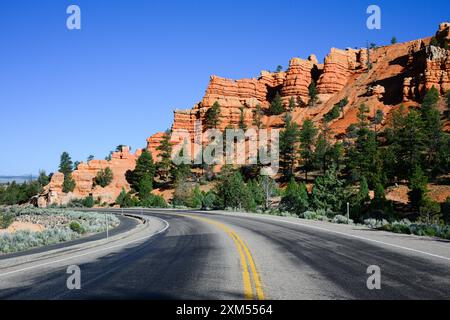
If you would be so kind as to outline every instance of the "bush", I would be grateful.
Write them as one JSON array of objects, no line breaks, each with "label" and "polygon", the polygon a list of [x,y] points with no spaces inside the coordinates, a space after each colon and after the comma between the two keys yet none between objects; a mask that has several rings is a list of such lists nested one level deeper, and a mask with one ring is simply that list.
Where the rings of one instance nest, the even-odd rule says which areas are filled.
[{"label": "bush", "polygon": [[333,217],[332,221],[333,223],[342,224],[352,224],[355,222],[351,219],[347,219],[347,217],[342,215],[337,215]]},{"label": "bush", "polygon": [[101,169],[97,174],[94,181],[95,183],[95,185],[100,185],[101,187],[105,187],[109,185],[112,182],[113,178],[113,173],[112,171],[108,166],[105,170]]},{"label": "bush", "polygon": [[208,193],[204,193],[203,197],[202,208],[205,209],[211,209],[214,207],[214,203],[216,199],[216,198],[215,194],[211,191],[206,192]]},{"label": "bush", "polygon": [[150,196],[144,199],[139,202],[139,205],[143,207],[152,207],[163,208],[167,208],[167,203],[163,197],[158,195],[151,194]]},{"label": "bush", "polygon": [[14,221],[14,215],[10,213],[4,212],[0,212],[0,229],[5,229],[9,227]]},{"label": "bush", "polygon": [[91,196],[89,196],[85,198],[82,203],[84,207],[91,208],[94,206],[95,202],[93,197]]},{"label": "bush", "polygon": [[[67,210],[42,209],[31,207],[17,207],[13,206],[6,209],[5,211],[14,217],[31,215],[38,220],[43,221],[47,221],[46,230],[39,232],[23,231],[19,231],[12,234],[6,233],[0,235],[0,253],[11,253],[26,250],[35,247],[53,244],[71,240],[78,238],[84,233],[96,233],[106,231],[105,214],[86,212],[79,212]],[[108,224],[110,228],[116,227],[120,222],[116,216],[112,215],[108,215]],[[63,221],[63,226],[57,223],[58,220]],[[67,218],[71,223],[64,222]]]},{"label": "bush", "polygon": [[328,113],[324,115],[324,120],[327,122],[329,122],[338,118],[339,118],[340,114],[340,109],[341,111],[339,104],[335,105],[334,106]]},{"label": "bush", "polygon": [[79,234],[83,234],[84,232],[83,228],[82,227],[79,222],[75,221],[72,221],[69,226],[71,230]]}]

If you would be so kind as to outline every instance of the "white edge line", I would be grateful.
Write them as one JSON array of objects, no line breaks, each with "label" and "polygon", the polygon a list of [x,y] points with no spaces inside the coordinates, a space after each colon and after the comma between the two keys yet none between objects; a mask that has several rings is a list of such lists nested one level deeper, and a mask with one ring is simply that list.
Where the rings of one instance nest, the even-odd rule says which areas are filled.
[{"label": "white edge line", "polygon": [[268,220],[285,223],[296,225],[319,230],[327,232],[341,235],[358,239],[376,243],[401,249],[434,257],[450,261],[450,258],[427,252],[402,246],[381,241],[360,236],[350,234],[338,231],[326,229],[321,227],[304,224],[295,222],[276,219],[271,218],[267,217],[250,217],[255,219],[264,220]]},{"label": "white edge line", "polygon": [[100,249],[73,256],[66,258],[48,262],[16,270],[0,274],[0,277],[6,276],[17,273],[41,267],[66,261],[97,253],[100,252],[109,250],[118,247],[122,247],[151,238],[166,231],[169,227],[169,223],[165,220],[156,217],[152,217],[162,221],[165,225],[165,227],[159,231],[151,235],[136,239],[123,244],[119,244]]}]

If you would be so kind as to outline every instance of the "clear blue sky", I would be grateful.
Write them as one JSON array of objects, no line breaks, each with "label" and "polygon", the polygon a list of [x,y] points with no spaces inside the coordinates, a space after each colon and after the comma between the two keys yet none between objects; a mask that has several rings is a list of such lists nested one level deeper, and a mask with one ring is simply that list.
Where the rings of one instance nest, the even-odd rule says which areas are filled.
[{"label": "clear blue sky", "polygon": [[[74,160],[83,160],[91,154],[102,159],[117,145],[126,144],[136,148],[144,147],[146,138],[152,134],[170,127],[174,108],[189,108],[201,99],[211,74],[234,78],[258,76],[261,69],[275,69],[278,63],[286,67],[290,58],[296,56],[305,58],[313,52],[322,60],[330,48],[364,46],[367,41],[386,45],[394,34],[400,42],[432,35],[440,22],[450,19],[450,0],[402,1],[348,1],[250,0],[205,1],[71,0],[1,0],[0,5],[0,134],[1,139],[0,174],[30,174],[44,168],[48,173],[57,170],[60,153],[67,150]],[[369,4],[378,4],[382,10],[382,29],[377,32],[366,29],[366,9]],[[66,7],[75,3],[81,7],[82,30],[70,31],[66,28]]]}]

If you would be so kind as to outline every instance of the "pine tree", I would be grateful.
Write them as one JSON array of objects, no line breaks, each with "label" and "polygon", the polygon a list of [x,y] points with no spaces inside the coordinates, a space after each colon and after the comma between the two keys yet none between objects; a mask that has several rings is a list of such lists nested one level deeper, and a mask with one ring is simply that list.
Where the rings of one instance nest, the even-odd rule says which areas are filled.
[{"label": "pine tree", "polygon": [[64,180],[62,188],[62,191],[65,193],[72,192],[75,188],[76,184],[72,177],[73,163],[70,156],[67,152],[63,152],[61,156],[59,168],[59,172],[63,173],[64,175]]},{"label": "pine tree", "polygon": [[59,172],[63,173],[64,175],[65,176],[66,176],[72,173],[73,167],[73,163],[70,156],[67,152],[63,152],[60,159]]},{"label": "pine tree", "polygon": [[153,176],[151,176],[149,172],[144,172],[143,175],[139,181],[138,185],[139,197],[141,201],[143,201],[147,200],[151,197],[151,193],[153,189]]},{"label": "pine tree", "polygon": [[229,169],[223,168],[225,172],[222,172],[219,180],[216,185],[216,189],[217,201],[218,206],[222,208],[231,208],[240,210],[244,209],[247,211],[255,211],[256,205],[251,193],[244,182],[242,176],[239,172],[230,172]]},{"label": "pine tree", "polygon": [[303,168],[305,175],[305,181],[309,180],[308,179],[308,172],[313,169],[314,165],[314,147],[316,139],[318,133],[318,129],[314,125],[311,119],[306,119],[303,123],[299,133],[300,141],[301,157],[303,161]]},{"label": "pine tree", "polygon": [[155,167],[152,156],[148,151],[149,150],[144,149],[139,157],[136,162],[136,166],[134,170],[126,172],[126,177],[131,186],[135,191],[140,192],[141,180],[145,177],[147,184],[149,180],[153,181],[155,174]]},{"label": "pine tree", "polygon": [[397,43],[397,39],[394,35],[391,40],[391,44],[393,45]]},{"label": "pine tree", "polygon": [[285,118],[285,126],[284,130],[280,134],[280,163],[283,169],[283,179],[289,180],[294,174],[294,167],[296,160],[296,154],[298,145],[299,133],[298,125],[294,122],[293,122],[290,114],[287,114]]},{"label": "pine tree", "polygon": [[157,172],[160,178],[164,182],[169,182],[171,179],[170,175],[171,175],[173,165],[172,158],[172,145],[170,141],[171,131],[167,130],[164,134],[157,148],[159,152],[159,160],[156,165]]},{"label": "pine tree", "polygon": [[220,122],[220,118],[221,108],[220,104],[216,101],[217,102],[214,102],[213,106],[206,111],[205,118],[206,126],[209,128],[217,128]]},{"label": "pine tree", "polygon": [[378,182],[375,186],[374,193],[374,197],[371,201],[371,202],[370,206],[372,210],[380,210],[384,211],[386,207],[387,203],[386,197],[385,194],[385,190],[382,184]]},{"label": "pine tree", "polygon": [[113,178],[113,174],[112,170],[108,167],[105,169],[101,169],[97,174],[94,181],[96,185],[99,185],[104,188],[105,187],[109,185],[112,182]]},{"label": "pine tree", "polygon": [[428,191],[427,186],[427,178],[423,171],[419,166],[414,166],[413,170],[409,179],[409,187],[410,191],[408,193],[410,204],[413,209],[419,211],[421,206],[423,205],[426,200],[427,195]]},{"label": "pine tree", "polygon": [[247,186],[257,206],[258,205],[259,206],[264,204],[265,202],[264,191],[261,186],[257,180],[251,179],[247,184]]},{"label": "pine tree", "polygon": [[318,101],[318,92],[315,81],[313,79],[309,87],[308,92],[310,100],[309,103],[311,106],[315,106]]},{"label": "pine tree", "polygon": [[39,172],[39,176],[37,180],[40,185],[43,186],[47,186],[50,181],[49,177],[47,176],[45,171],[44,170],[40,170]]},{"label": "pine tree", "polygon": [[279,115],[285,112],[286,111],[283,104],[282,99],[279,93],[277,92],[275,96],[270,105],[269,109],[269,113],[272,115]]},{"label": "pine tree", "polygon": [[426,146],[426,166],[434,176],[438,172],[441,164],[439,159],[442,159],[442,153],[445,152],[445,134],[443,130],[443,125],[438,107],[439,97],[439,91],[433,86],[426,94],[423,101],[421,109],[421,115],[423,122],[423,133],[427,141]]},{"label": "pine tree", "polygon": [[299,108],[303,108],[307,106],[307,105],[303,100],[301,96],[297,96],[296,103],[297,103],[297,107]]},{"label": "pine tree", "polygon": [[289,212],[297,214],[299,216],[307,210],[309,205],[308,200],[308,196],[305,184],[298,185],[293,177],[291,179],[286,189],[283,194],[280,205],[281,209]]},{"label": "pine tree", "polygon": [[89,155],[87,159],[87,161],[88,163],[93,160],[94,160],[94,156],[93,155]]},{"label": "pine tree", "polygon": [[338,177],[338,173],[333,165],[326,171],[324,175],[316,178],[313,188],[311,201],[314,208],[322,210],[329,211],[336,213],[340,212],[345,201],[346,197],[345,198],[344,182]]},{"label": "pine tree", "polygon": [[373,126],[374,124],[374,130],[376,134],[377,132],[377,125],[379,125],[383,122],[384,116],[384,114],[382,110],[381,109],[377,109],[377,110],[372,121]]},{"label": "pine tree", "polygon": [[314,168],[319,169],[320,169],[325,173],[326,169],[328,168],[330,151],[331,149],[331,145],[326,137],[326,134],[322,131],[318,136],[314,152]]}]

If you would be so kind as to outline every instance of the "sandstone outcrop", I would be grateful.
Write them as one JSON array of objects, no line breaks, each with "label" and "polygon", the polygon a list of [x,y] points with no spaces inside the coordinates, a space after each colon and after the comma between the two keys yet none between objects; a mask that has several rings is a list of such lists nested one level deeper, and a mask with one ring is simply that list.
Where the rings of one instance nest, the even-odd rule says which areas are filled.
[{"label": "sandstone outcrop", "polygon": [[[371,116],[378,110],[382,110],[386,117],[402,103],[412,106],[418,106],[426,90],[434,86],[443,94],[450,90],[450,51],[443,48],[430,45],[431,37],[372,49],[332,49],[321,64],[314,54],[305,59],[295,58],[290,60],[288,70],[280,72],[262,71],[258,77],[234,80],[216,76],[211,77],[203,99],[190,110],[175,110],[172,128],[173,133],[188,132],[193,141],[196,126],[204,122],[207,111],[217,101],[221,106],[219,129],[238,126],[242,118],[247,127],[253,126],[253,114],[259,104],[264,111],[268,107],[278,92],[286,106],[292,97],[297,103],[300,99],[305,103],[291,111],[293,120],[299,124],[309,117],[320,127],[324,116],[342,99],[347,98],[349,103],[343,110],[343,114],[331,123],[330,127],[336,138],[345,135],[346,129],[357,120],[357,110],[359,105],[363,103],[369,107]],[[128,191],[130,187],[125,178],[125,171],[134,169],[136,160],[141,151],[132,154],[128,148],[124,148],[112,154],[111,160],[93,160],[88,163],[82,163],[73,174],[76,185],[74,192],[65,195],[62,191],[62,184],[64,177],[59,173],[54,174],[50,183],[38,200],[39,206],[67,203],[71,199],[84,197],[91,195],[102,202],[112,203],[123,188]],[[98,171],[109,166],[114,173],[114,181],[105,189],[92,184]],[[153,155],[154,159],[158,159],[158,146],[164,133],[157,133],[147,139],[147,148]],[[283,115],[271,116],[266,114],[262,118],[263,125],[268,128],[279,128],[283,126]],[[450,23],[441,23],[435,37],[441,43],[450,41]],[[319,100],[314,106],[306,105],[309,101],[309,88],[313,80],[317,85]]]}]

